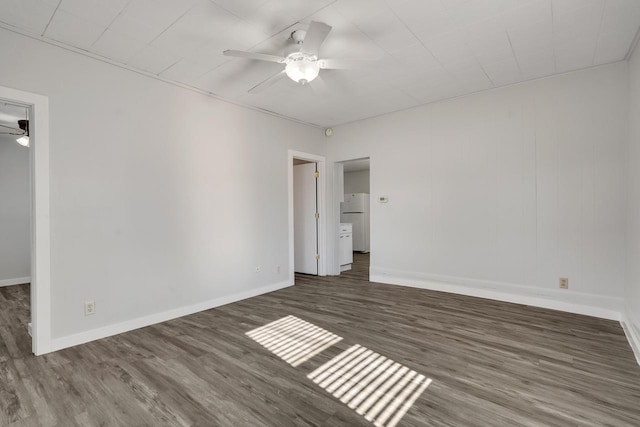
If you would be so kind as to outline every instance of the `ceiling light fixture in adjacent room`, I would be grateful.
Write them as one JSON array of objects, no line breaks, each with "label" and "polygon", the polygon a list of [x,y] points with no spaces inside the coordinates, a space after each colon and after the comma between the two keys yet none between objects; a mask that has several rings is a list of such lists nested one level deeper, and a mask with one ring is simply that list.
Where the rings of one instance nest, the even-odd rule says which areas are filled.
[{"label": "ceiling light fixture in adjacent room", "polygon": [[[25,119],[17,120],[18,128],[15,127],[15,125],[3,124],[0,123],[0,135],[10,135],[17,136],[16,142],[25,147],[29,147],[30,143],[29,121],[28,117],[29,111],[28,107],[23,107],[25,110]],[[15,123],[13,120],[12,114],[3,114],[3,121],[10,123]],[[9,104],[4,104],[5,106],[20,107],[20,106]]]},{"label": "ceiling light fixture in adjacent room", "polygon": [[27,147],[29,147],[29,136],[25,135],[16,139],[17,142],[21,145]]},{"label": "ceiling light fixture in adjacent room", "polygon": [[29,147],[30,142],[29,133],[29,121],[30,120],[26,119],[24,120],[20,120],[19,119],[18,124],[21,130],[23,130],[24,134],[15,140],[21,145],[27,147]]}]

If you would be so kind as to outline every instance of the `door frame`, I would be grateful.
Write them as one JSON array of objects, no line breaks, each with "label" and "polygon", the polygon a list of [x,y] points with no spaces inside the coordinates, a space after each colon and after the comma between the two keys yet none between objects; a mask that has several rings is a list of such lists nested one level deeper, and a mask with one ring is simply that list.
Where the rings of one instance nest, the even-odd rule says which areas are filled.
[{"label": "door frame", "polygon": [[[370,196],[369,223],[370,253],[373,252],[372,247],[372,232],[373,210],[372,208],[374,200],[373,193],[373,187],[371,179],[372,161],[372,156],[368,155],[359,157],[343,159],[335,162],[343,165],[350,162],[368,159],[369,161],[369,192]],[[340,194],[336,193],[333,198],[336,205],[335,216],[338,227],[341,222],[341,203]],[[338,274],[341,274],[338,258],[336,258]],[[340,252],[338,247],[339,243],[336,240],[336,252]],[[344,181],[344,170],[342,170],[343,178]],[[341,190],[344,190],[344,182]],[[371,270],[371,262],[368,269]]]},{"label": "door frame", "polygon": [[319,173],[317,193],[318,209],[320,216],[318,223],[318,252],[320,256],[318,264],[318,276],[326,276],[326,216],[327,212],[326,207],[326,162],[325,157],[293,150],[288,150],[288,212],[289,234],[289,282],[292,286],[295,282],[294,261],[295,263],[294,246],[294,204],[293,196],[294,192],[293,187],[293,159],[303,160],[317,163],[317,167]]},{"label": "door frame", "polygon": [[50,245],[51,241],[50,230],[50,186],[49,163],[49,104],[48,97],[37,94],[0,86],[0,102],[6,102],[23,106],[29,109],[29,134],[30,138],[29,161],[31,193],[30,197],[31,259],[31,281],[30,290],[31,298],[32,350],[36,356],[50,352],[51,334],[51,279],[50,270],[51,260]]}]

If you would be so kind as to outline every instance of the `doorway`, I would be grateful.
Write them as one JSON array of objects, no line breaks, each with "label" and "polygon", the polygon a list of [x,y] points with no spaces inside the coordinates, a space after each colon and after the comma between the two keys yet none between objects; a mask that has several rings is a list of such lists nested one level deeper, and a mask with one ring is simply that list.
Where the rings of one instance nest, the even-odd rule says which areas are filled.
[{"label": "doorway", "polygon": [[317,191],[319,174],[317,168],[317,163],[293,158],[294,215],[294,272],[303,274],[318,275],[319,254],[318,249],[318,223],[319,219]]},{"label": "doorway", "polygon": [[325,161],[324,157],[306,153],[289,150],[288,158],[289,186],[289,282],[295,284],[295,272],[322,276],[326,275],[326,238],[324,230],[326,229],[325,208],[326,192]]},{"label": "doorway", "polygon": [[370,238],[371,232],[370,219],[371,215],[370,158],[362,158],[342,162],[343,176],[342,180],[344,193],[340,199],[340,230],[351,231],[350,239],[346,233],[339,243],[343,248],[350,244],[352,251],[351,259],[345,255],[345,251],[341,249],[340,264],[341,274],[354,275],[368,280],[370,261],[371,242]]},{"label": "doorway", "polygon": [[28,132],[29,142],[27,170],[28,170],[29,232],[29,263],[28,276],[30,284],[28,291],[29,301],[29,312],[25,319],[31,319],[31,351],[38,356],[51,351],[51,310],[50,265],[50,245],[49,156],[49,119],[48,98],[45,96],[0,86],[0,104],[11,104],[26,112],[25,116],[28,121]]},{"label": "doorway", "polygon": [[26,356],[25,351],[31,353],[31,338],[29,334],[29,326],[31,322],[30,305],[31,263],[31,208],[30,203],[31,195],[29,159],[29,108],[5,101],[0,104],[0,237],[0,301],[0,310],[10,315],[0,316],[0,325],[16,344],[14,350],[20,353],[13,356]]}]

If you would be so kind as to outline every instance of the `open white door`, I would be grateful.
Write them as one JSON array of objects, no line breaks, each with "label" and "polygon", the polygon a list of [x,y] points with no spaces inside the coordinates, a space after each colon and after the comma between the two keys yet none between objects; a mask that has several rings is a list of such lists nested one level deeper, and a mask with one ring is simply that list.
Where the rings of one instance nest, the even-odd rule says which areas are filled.
[{"label": "open white door", "polygon": [[317,163],[306,163],[293,166],[294,232],[294,272],[317,275],[318,271],[318,225],[317,184]]}]

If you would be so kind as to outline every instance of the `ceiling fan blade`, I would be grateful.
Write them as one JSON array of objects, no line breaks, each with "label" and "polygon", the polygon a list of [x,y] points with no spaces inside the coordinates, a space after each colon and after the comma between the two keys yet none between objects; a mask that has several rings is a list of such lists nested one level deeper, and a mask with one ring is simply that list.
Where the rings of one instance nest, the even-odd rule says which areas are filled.
[{"label": "ceiling fan blade", "polygon": [[369,67],[377,62],[376,60],[362,60],[340,59],[319,59],[318,63],[321,69],[361,69]]},{"label": "ceiling fan blade", "polygon": [[254,94],[258,93],[280,81],[280,80],[286,76],[285,70],[282,71],[270,77],[253,87],[253,88],[249,89],[248,93]]},{"label": "ceiling fan blade", "polygon": [[329,33],[331,31],[332,27],[326,24],[314,21],[312,21],[307,31],[301,47],[300,52],[310,55],[318,55],[319,49],[321,45],[324,41]]},{"label": "ceiling fan blade", "polygon": [[266,61],[280,63],[284,63],[286,58],[278,56],[259,53],[250,52],[233,50],[225,50],[222,55],[244,58],[248,59]]},{"label": "ceiling fan blade", "polygon": [[325,96],[330,96],[331,93],[325,81],[322,77],[321,75],[317,76],[313,81],[308,84],[314,92],[320,95]]}]

